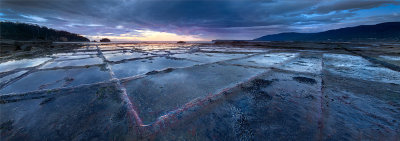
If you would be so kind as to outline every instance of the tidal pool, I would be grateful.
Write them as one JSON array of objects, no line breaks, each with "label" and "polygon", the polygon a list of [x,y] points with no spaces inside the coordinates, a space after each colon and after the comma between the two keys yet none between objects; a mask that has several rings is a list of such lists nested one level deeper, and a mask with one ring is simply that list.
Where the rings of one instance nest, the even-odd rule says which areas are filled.
[{"label": "tidal pool", "polygon": [[208,95],[216,94],[226,88],[232,87],[245,81],[256,75],[266,71],[263,69],[248,68],[228,65],[210,64],[208,65],[194,66],[194,67],[182,69],[177,69],[167,73],[162,72],[148,76],[148,77],[127,82],[125,86],[129,96],[139,110],[140,115],[144,122],[148,124],[155,121],[159,117],[173,110],[174,110],[195,99],[204,97]]},{"label": "tidal pool", "polygon": [[78,59],[73,60],[55,61],[49,62],[44,65],[41,67],[39,68],[42,69],[55,68],[55,67],[59,68],[73,66],[81,66],[94,65],[98,65],[103,63],[103,61],[102,59],[97,57],[92,57],[94,58],[90,58]]},{"label": "tidal pool", "polygon": [[[386,67],[379,62],[369,61],[356,53],[339,49],[330,50],[330,45],[323,49],[324,44],[319,44],[317,49],[311,47],[306,49],[260,46],[241,46],[202,44],[134,43],[125,44],[111,43],[91,43],[80,48],[31,55],[29,58],[21,57],[16,61],[11,57],[3,59],[0,67],[0,140],[180,140],[340,140],[396,140],[399,134],[400,120],[400,72]],[[364,53],[386,63],[399,61],[393,52],[374,55]],[[362,55],[368,48],[357,51]]]},{"label": "tidal pool", "polygon": [[203,53],[197,52],[199,53],[193,53],[177,54],[171,55],[171,57],[182,58],[196,61],[204,63],[209,63],[221,61],[238,58],[244,57],[250,55],[248,54],[233,54],[215,53]]},{"label": "tidal pool", "polygon": [[230,64],[241,65],[258,67],[268,67],[279,64],[285,61],[293,58],[297,56],[299,54],[295,53],[268,53],[266,54],[262,54],[254,56],[252,56],[248,58],[235,60],[230,61],[226,62]]},{"label": "tidal pool", "polygon": [[143,74],[153,71],[164,70],[162,69],[172,68],[187,67],[195,65],[200,63],[186,60],[169,59],[164,57],[154,57],[152,58],[146,59],[142,59],[131,61],[115,64],[111,65],[112,70],[118,78],[122,78],[127,77]]},{"label": "tidal pool", "polygon": [[400,72],[389,69],[376,64],[374,64],[366,60],[359,56],[350,55],[344,54],[333,54],[327,53],[323,55],[324,63],[324,69],[325,69],[333,73],[343,76],[360,79],[365,80],[375,81],[400,84]]},{"label": "tidal pool", "polygon": [[9,71],[20,68],[34,67],[39,65],[51,59],[52,58],[35,58],[31,59],[27,59],[15,60],[9,61],[2,63],[0,63],[0,72],[4,72]]},{"label": "tidal pool", "polygon": [[63,87],[69,87],[84,84],[96,83],[97,82],[106,81],[110,79],[108,72],[102,70],[98,67],[88,67],[90,68],[68,69],[48,70],[44,71],[40,71],[32,73],[11,84],[0,90],[0,94],[17,93],[21,93],[38,90],[51,89]]}]

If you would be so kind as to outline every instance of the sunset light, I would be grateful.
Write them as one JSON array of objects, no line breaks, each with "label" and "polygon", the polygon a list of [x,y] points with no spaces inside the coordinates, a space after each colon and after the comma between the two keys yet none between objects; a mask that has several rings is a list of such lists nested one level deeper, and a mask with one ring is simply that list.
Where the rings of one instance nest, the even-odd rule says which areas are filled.
[{"label": "sunset light", "polygon": [[0,0],[0,141],[198,141],[400,141],[400,0]]},{"label": "sunset light", "polygon": [[135,31],[140,34],[128,34],[130,33],[116,35],[110,34],[112,35],[107,35],[107,34],[100,36],[87,36],[93,40],[99,40],[103,38],[108,38],[112,40],[113,41],[208,41],[211,39],[205,39],[195,35],[178,35],[174,33],[161,32],[146,30],[135,30]]}]

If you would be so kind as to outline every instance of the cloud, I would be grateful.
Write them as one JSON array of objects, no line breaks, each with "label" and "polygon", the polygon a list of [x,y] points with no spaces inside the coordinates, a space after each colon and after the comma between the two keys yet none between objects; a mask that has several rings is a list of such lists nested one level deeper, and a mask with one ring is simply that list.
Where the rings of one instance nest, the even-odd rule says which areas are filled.
[{"label": "cloud", "polygon": [[[24,22],[35,22],[50,27],[69,31],[91,36],[106,35],[105,33],[114,33],[114,35],[118,35],[130,33],[143,36],[144,33],[136,31],[151,31],[163,33],[171,33],[179,36],[184,35],[189,35],[207,39],[213,38],[226,39],[250,39],[262,35],[290,31],[305,31],[311,27],[316,25],[328,27],[324,25],[341,25],[337,23],[345,23],[362,24],[363,19],[368,20],[368,18],[358,19],[358,11],[372,9],[389,5],[399,5],[399,0],[308,0],[304,1],[270,0],[253,0],[249,1],[241,0],[168,0],[164,1],[158,0],[118,0],[114,1],[108,0],[66,0],[62,1],[48,0],[0,0],[2,19]],[[395,19],[389,18],[385,20],[375,22],[382,22]],[[380,15],[390,17],[394,13],[389,13],[386,15]],[[24,15],[28,17],[20,17]]]},{"label": "cloud", "polygon": [[42,23],[47,21],[47,19],[37,16],[33,15],[24,15],[23,14],[19,15],[19,16],[25,19],[30,22],[35,23]]},{"label": "cloud", "polygon": [[122,29],[125,28],[121,25],[119,25],[114,28],[118,29]]},{"label": "cloud", "polygon": [[399,1],[387,0],[356,0],[358,1],[350,0],[334,0],[327,2],[323,3],[314,9],[313,11],[317,13],[328,13],[334,11],[344,11],[342,10],[354,11],[364,9],[368,9],[378,7],[383,5],[392,4],[400,4],[400,2]]}]

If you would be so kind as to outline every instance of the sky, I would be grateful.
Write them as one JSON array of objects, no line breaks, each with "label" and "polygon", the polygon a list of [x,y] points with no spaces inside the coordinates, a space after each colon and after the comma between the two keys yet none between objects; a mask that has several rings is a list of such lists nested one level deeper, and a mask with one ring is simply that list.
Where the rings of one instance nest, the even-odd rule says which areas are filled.
[{"label": "sky", "polygon": [[0,0],[0,20],[35,24],[51,28],[80,34],[92,40],[98,40],[105,37],[115,41],[207,41],[217,39],[248,40],[271,34],[286,32],[303,32],[307,33],[360,25],[368,25],[386,22],[400,21],[400,0],[394,0]]}]

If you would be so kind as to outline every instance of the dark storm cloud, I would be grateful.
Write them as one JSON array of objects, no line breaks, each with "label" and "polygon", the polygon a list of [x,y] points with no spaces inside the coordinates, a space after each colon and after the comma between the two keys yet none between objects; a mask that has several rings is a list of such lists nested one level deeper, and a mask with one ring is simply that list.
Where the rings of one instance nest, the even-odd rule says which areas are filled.
[{"label": "dark storm cloud", "polygon": [[331,1],[324,4],[315,8],[314,12],[327,13],[334,11],[339,11],[346,10],[353,11],[363,9],[367,9],[382,6],[380,5],[391,4],[399,4],[399,2],[398,1],[384,0],[366,0],[360,1],[348,0],[345,0],[341,1]]},{"label": "dark storm cloud", "polygon": [[55,28],[65,29],[82,34],[89,35],[99,35],[107,33],[122,34],[130,33],[135,35],[135,30],[150,30],[175,33],[184,35],[189,34],[206,36],[214,38],[223,38],[228,37],[241,38],[256,37],[264,34],[288,31],[298,31],[301,26],[320,24],[335,24],[351,18],[355,16],[358,10],[368,9],[393,4],[399,4],[399,1],[377,0],[316,0],[294,1],[285,0],[281,1],[277,0],[259,0],[255,1],[235,0],[198,0],[194,1],[188,0],[169,0],[165,1],[153,0],[64,0],[1,0],[1,19],[35,23],[48,26]]}]

